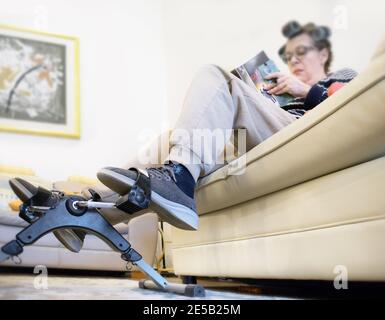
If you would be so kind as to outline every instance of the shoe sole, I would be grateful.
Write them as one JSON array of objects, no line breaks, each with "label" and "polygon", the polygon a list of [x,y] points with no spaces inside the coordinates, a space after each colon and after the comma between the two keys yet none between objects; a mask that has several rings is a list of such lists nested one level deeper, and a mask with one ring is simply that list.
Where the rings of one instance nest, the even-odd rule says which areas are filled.
[{"label": "shoe sole", "polygon": [[[167,222],[176,227],[186,230],[197,230],[198,226],[198,221],[199,219],[196,212],[187,207],[175,202],[168,200],[152,190],[151,193],[151,199],[149,207],[153,209],[157,213],[161,220]],[[105,169],[103,169],[98,172],[98,177],[103,175],[107,177],[107,179],[113,179],[120,184],[124,184],[129,187],[132,187],[135,183],[135,181],[125,176],[112,171]],[[119,193],[118,189],[114,191]],[[120,195],[126,194],[127,192],[124,193]]]}]

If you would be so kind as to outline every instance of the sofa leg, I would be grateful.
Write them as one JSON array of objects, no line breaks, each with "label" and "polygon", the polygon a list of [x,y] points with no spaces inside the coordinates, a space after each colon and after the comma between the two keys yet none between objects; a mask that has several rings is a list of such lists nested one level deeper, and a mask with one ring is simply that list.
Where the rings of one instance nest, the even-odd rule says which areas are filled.
[{"label": "sofa leg", "polygon": [[181,277],[183,284],[197,284],[197,278],[194,276],[181,276]]}]

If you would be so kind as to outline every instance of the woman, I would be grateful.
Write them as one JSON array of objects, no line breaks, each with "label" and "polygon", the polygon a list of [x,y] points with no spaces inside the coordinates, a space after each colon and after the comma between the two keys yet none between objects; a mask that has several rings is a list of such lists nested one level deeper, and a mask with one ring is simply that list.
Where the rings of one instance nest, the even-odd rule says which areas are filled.
[{"label": "woman", "polygon": [[[329,40],[330,32],[327,27],[318,27],[311,23],[301,26],[296,22],[290,22],[283,27],[283,33],[287,40],[286,44],[279,51],[281,57],[288,66],[290,74],[278,73],[270,74],[266,79],[275,79],[275,83],[266,87],[269,93],[277,95],[288,93],[296,98],[290,103],[282,108],[275,105],[271,100],[236,77],[217,66],[211,65],[203,67],[193,81],[187,94],[182,111],[170,138],[170,151],[167,163],[160,167],[146,168],[148,177],[140,175],[141,179],[151,183],[151,197],[150,208],[157,212],[161,219],[179,228],[194,230],[198,228],[198,217],[195,204],[194,193],[197,180],[201,176],[209,174],[218,167],[217,159],[222,153],[230,137],[225,134],[226,130],[246,129],[246,152],[289,124],[295,121],[317,105],[346,83],[353,79],[357,73],[347,68],[333,73],[329,73],[332,56],[331,45]],[[98,172],[99,180],[120,195],[128,194],[138,177],[138,171],[107,167]],[[197,143],[193,133],[199,130],[207,130],[212,132],[219,129],[223,131],[226,138],[215,142],[215,146]]]},{"label": "woman", "polygon": [[316,106],[356,76],[356,72],[350,69],[343,69],[330,74],[329,71],[333,56],[329,39],[330,35],[330,30],[326,27],[317,27],[313,23],[309,23],[302,27],[297,22],[293,21],[285,25],[283,29],[283,33],[288,39],[287,43],[278,51],[282,59],[287,64],[291,74],[287,75],[280,73],[271,74],[268,79],[276,78],[276,84],[267,87],[269,93],[279,95],[284,93],[288,93],[295,97],[294,101],[283,108],[298,117]]},{"label": "woman", "polygon": [[[203,68],[193,81],[186,97],[183,109],[176,126],[170,138],[170,146],[169,163],[159,168],[146,168],[151,181],[152,203],[154,209],[162,219],[178,227],[195,230],[199,224],[195,206],[194,195],[195,184],[200,176],[207,175],[219,167],[216,161],[230,138],[224,141],[216,142],[215,148],[203,146],[194,142],[194,130],[200,129],[209,130],[246,129],[246,152],[284,127],[302,116],[355,77],[356,73],[348,68],[332,73],[328,72],[333,58],[329,39],[330,31],[327,27],[318,27],[312,23],[301,26],[295,21],[285,25],[282,30],[287,42],[278,52],[288,67],[291,74],[277,73],[270,74],[267,79],[275,79],[275,83],[266,87],[268,93],[278,95],[288,93],[295,97],[291,103],[281,108],[234,76],[217,66],[210,65]],[[126,194],[134,183],[137,175],[135,171],[112,168],[104,168],[98,174],[98,178],[105,184],[119,194]],[[180,128],[185,134],[179,134]]]}]

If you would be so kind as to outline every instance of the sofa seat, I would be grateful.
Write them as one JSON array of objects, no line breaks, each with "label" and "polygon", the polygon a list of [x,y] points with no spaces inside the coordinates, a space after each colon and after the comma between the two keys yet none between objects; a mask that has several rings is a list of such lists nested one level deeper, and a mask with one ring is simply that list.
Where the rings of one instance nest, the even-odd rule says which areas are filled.
[{"label": "sofa seat", "polygon": [[[344,265],[348,268],[350,278],[364,280],[385,279],[385,259],[380,256],[385,229],[385,199],[382,195],[385,185],[385,157],[374,160],[311,180],[307,182],[236,205],[200,216],[200,229],[195,232],[187,232],[173,228],[173,261],[176,274],[209,276],[263,278],[304,279],[332,279],[335,265]],[[361,274],[372,271],[365,277]]]},{"label": "sofa seat", "polygon": [[385,200],[383,195],[385,181],[385,55],[382,50],[360,75],[316,108],[237,159],[207,176],[200,179],[196,193],[197,206],[200,217],[199,231],[193,232],[172,228],[172,251],[174,272],[179,275],[266,279],[334,280],[341,268],[347,271],[348,280],[365,281],[385,281],[385,258],[382,254],[382,244],[385,239]]}]

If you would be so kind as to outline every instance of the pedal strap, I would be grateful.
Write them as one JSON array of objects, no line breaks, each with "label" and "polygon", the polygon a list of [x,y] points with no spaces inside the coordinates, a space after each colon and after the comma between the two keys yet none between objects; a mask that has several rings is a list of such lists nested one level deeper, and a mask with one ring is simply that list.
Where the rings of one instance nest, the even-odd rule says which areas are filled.
[{"label": "pedal strap", "polygon": [[47,207],[51,208],[55,207],[60,199],[60,195],[46,189],[39,186],[36,189],[36,191],[30,199],[25,202],[20,206],[19,217],[26,221],[26,222],[31,223],[38,219],[39,215],[29,211],[29,206],[36,206]]},{"label": "pedal strap", "polygon": [[137,175],[136,180],[129,193],[119,198],[116,204],[117,208],[127,213],[131,214],[147,208],[148,208],[151,198],[151,183],[150,178],[136,168],[129,168],[129,170],[136,171]]}]

